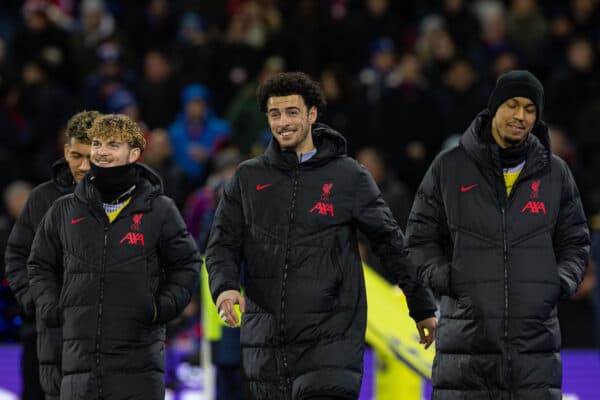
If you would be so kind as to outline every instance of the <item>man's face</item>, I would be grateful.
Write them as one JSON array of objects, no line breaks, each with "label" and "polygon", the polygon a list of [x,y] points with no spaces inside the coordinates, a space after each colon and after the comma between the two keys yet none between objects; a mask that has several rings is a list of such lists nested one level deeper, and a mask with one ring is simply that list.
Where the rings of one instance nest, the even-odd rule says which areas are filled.
[{"label": "man's face", "polygon": [[75,181],[79,182],[90,169],[90,157],[91,145],[83,143],[79,140],[75,138],[70,138],[64,146],[64,156],[69,166],[72,175]]},{"label": "man's face", "polygon": [[518,145],[524,141],[533,128],[537,115],[536,105],[529,99],[524,97],[516,97],[507,100],[498,108],[492,120],[492,134],[498,145],[504,148]]},{"label": "man's face", "polygon": [[311,125],[316,121],[317,115],[317,110],[314,106],[308,111],[303,98],[299,95],[290,95],[278,97],[270,97],[267,102],[267,115],[270,128],[275,139],[280,145],[281,149],[290,149],[299,153],[303,153],[312,150],[314,146],[311,133]]},{"label": "man's face", "polygon": [[135,162],[139,157],[142,151],[138,148],[131,148],[129,144],[120,137],[115,136],[104,139],[92,138],[91,147],[91,161],[97,166],[106,168],[120,166]]}]

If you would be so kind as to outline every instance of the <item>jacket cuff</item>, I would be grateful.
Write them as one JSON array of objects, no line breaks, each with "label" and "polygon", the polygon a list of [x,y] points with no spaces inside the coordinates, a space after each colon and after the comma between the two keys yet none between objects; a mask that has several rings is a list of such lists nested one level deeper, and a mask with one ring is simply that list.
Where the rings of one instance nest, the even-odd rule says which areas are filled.
[{"label": "jacket cuff", "polygon": [[240,291],[240,289],[239,284],[237,284],[228,283],[220,286],[212,292],[212,296],[213,302],[216,306],[217,299],[219,295],[223,292],[227,290],[233,290]]},{"label": "jacket cuff", "polygon": [[426,311],[428,312],[416,313],[410,315],[413,320],[418,323],[419,322],[426,319],[435,317],[435,312],[433,311]]}]

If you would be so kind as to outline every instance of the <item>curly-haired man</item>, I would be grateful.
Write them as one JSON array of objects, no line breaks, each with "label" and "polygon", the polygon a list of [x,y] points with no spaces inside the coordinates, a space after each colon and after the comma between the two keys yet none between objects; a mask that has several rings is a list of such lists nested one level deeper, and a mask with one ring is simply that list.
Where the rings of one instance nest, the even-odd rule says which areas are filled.
[{"label": "curly-haired man", "polygon": [[[358,249],[356,227],[367,235],[385,267],[396,277],[406,294],[423,343],[427,346],[432,343],[436,325],[434,301],[425,288],[418,285],[403,258],[403,235],[368,171],[346,155],[346,139],[328,126],[314,123],[325,102],[319,85],[303,73],[282,73],[260,86],[257,93],[260,106],[266,114],[274,140],[263,155],[241,164],[226,189],[216,214],[207,251],[207,263],[211,291],[222,318],[232,326],[239,322],[233,307],[238,303],[243,313],[241,335],[243,373],[249,397],[253,399],[356,399],[360,391],[366,321],[366,300],[363,274]],[[240,267],[243,263],[244,297],[240,293]]]},{"label": "curly-haired man", "polygon": [[63,326],[63,350],[61,399],[121,399],[164,400],[165,324],[179,315],[196,289],[201,261],[195,245],[173,201],[162,194],[162,183],[156,174],[137,162],[146,143],[137,124],[124,115],[105,115],[95,120],[89,132],[91,143],[91,169],[72,194],[57,200],[44,218],[36,234],[28,267],[31,288],[42,320],[49,326]]}]

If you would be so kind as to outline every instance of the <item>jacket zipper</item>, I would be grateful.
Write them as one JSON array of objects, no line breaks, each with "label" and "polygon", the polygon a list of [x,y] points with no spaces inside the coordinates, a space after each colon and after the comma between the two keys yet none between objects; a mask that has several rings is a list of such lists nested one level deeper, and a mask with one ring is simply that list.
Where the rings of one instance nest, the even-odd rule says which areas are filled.
[{"label": "jacket zipper", "polygon": [[[294,171],[291,204],[286,249],[286,253],[283,270],[282,288],[281,295],[280,333],[283,342],[285,335],[285,291],[287,279],[291,247],[290,237],[292,230],[292,226],[295,220],[296,195],[298,182],[299,168],[300,164],[298,163]],[[282,376],[281,389],[286,392],[290,391],[291,378]],[[288,365],[285,346],[283,346],[282,353],[282,362],[285,375],[287,375]]]},{"label": "jacket zipper", "polygon": [[[103,307],[104,286],[105,280],[105,269],[107,248],[108,236],[108,226],[104,226],[104,240],[102,260],[101,268],[100,285],[100,289],[98,309],[97,327],[96,340],[96,364],[98,371],[98,375],[101,376],[100,369],[100,344],[102,332],[101,323],[102,325]],[[103,390],[102,385],[102,379],[98,379],[98,390],[100,399],[102,399],[102,394]]]}]

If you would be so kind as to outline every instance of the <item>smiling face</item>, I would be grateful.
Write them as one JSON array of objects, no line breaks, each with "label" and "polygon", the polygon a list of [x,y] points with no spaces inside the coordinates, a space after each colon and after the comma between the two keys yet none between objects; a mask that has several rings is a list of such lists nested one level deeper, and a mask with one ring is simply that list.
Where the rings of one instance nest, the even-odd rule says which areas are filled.
[{"label": "smiling face", "polygon": [[64,156],[69,166],[71,172],[76,183],[80,181],[90,168],[90,143],[86,144],[75,138],[70,138],[68,142],[64,146]]},{"label": "smiling face", "polygon": [[91,149],[91,160],[97,166],[106,168],[120,166],[136,162],[142,151],[138,148],[133,148],[124,140],[118,136],[113,136],[102,139],[103,138],[92,138]]},{"label": "smiling face", "polygon": [[317,109],[313,106],[308,110],[302,97],[296,94],[292,95],[278,97],[274,96],[267,99],[267,116],[271,131],[275,139],[279,144],[282,150],[290,149],[294,151],[298,154],[305,153],[315,148],[312,138],[311,127],[317,117]]},{"label": "smiling face", "polygon": [[492,120],[492,135],[499,146],[503,148],[515,146],[523,142],[531,131],[536,121],[537,115],[537,110],[535,105],[530,99],[523,97],[515,97],[507,100],[498,108]]}]

